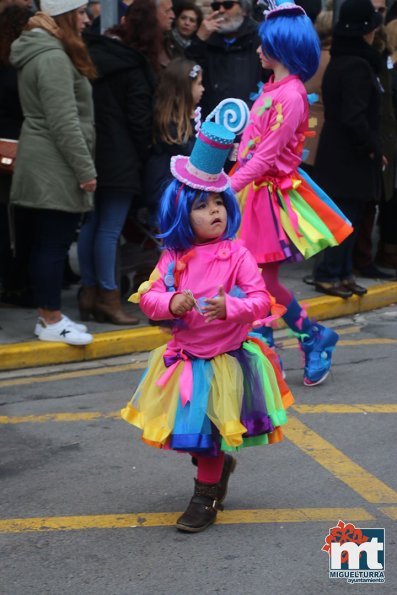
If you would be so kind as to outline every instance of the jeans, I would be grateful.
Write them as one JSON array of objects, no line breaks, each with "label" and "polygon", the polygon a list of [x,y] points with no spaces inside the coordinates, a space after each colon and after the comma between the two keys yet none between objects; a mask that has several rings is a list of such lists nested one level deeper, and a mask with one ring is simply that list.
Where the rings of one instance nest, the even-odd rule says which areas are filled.
[{"label": "jeans", "polygon": [[66,258],[71,244],[74,238],[81,215],[80,213],[71,213],[57,210],[37,209],[24,209],[30,218],[31,242],[31,250],[29,268],[35,302],[37,307],[50,310],[61,310],[61,296]]},{"label": "jeans", "polygon": [[108,188],[100,188],[95,195],[95,211],[86,214],[79,236],[78,245],[78,253],[82,285],[87,286],[99,285],[103,289],[112,290],[117,289],[116,274],[116,262],[118,241],[130,207],[132,196],[130,191]]},{"label": "jeans", "polygon": [[338,206],[350,221],[353,226],[353,233],[348,236],[340,245],[326,249],[323,254],[323,259],[316,269],[315,274],[315,280],[319,282],[324,282],[337,283],[344,280],[350,280],[353,276],[353,250],[358,230],[365,211],[365,203],[361,201],[340,199],[335,201]]}]

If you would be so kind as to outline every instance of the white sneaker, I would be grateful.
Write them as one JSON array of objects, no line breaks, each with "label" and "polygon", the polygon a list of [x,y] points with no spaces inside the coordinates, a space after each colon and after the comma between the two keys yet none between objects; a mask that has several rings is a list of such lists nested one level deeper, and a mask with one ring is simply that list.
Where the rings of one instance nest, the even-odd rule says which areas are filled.
[{"label": "white sneaker", "polygon": [[93,341],[93,336],[88,333],[78,331],[73,323],[68,320],[64,321],[64,316],[60,321],[54,324],[48,324],[43,328],[38,336],[39,340],[45,341],[60,342],[72,345],[87,345]]},{"label": "white sneaker", "polygon": [[[87,332],[87,328],[84,324],[80,324],[73,321],[65,315],[62,315],[62,319],[65,323],[67,322],[71,324],[80,332],[86,333]],[[43,319],[43,318],[39,317],[36,324],[34,331],[34,333],[38,338],[42,331],[47,325]]]}]

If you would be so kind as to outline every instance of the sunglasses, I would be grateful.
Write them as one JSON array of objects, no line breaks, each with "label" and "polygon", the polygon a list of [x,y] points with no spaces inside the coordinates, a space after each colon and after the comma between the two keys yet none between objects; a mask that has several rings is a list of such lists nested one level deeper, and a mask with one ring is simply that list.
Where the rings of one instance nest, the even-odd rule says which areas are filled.
[{"label": "sunglasses", "polygon": [[235,0],[226,0],[222,2],[216,2],[216,1],[211,3],[211,7],[214,11],[218,11],[222,6],[225,10],[229,10],[236,4],[240,4],[240,2]]}]

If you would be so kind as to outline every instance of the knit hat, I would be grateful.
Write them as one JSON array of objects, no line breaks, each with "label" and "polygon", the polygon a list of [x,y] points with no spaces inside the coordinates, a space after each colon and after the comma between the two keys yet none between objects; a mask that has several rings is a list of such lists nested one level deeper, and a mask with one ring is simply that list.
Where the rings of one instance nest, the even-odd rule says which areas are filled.
[{"label": "knit hat", "polygon": [[87,3],[82,0],[41,0],[40,5],[41,11],[51,16],[57,16],[71,11],[81,7]]},{"label": "knit hat", "polygon": [[175,156],[171,158],[171,171],[174,177],[192,188],[204,190],[211,192],[220,192],[226,189],[229,185],[229,179],[223,170],[224,163],[233,145],[235,134],[225,128],[223,125],[207,121],[202,124],[200,129],[193,149],[190,157],[182,156]]},{"label": "knit hat", "polygon": [[346,0],[341,7],[338,21],[335,26],[334,31],[336,35],[348,37],[360,37],[375,30],[382,24],[382,15],[374,9],[371,0]]}]

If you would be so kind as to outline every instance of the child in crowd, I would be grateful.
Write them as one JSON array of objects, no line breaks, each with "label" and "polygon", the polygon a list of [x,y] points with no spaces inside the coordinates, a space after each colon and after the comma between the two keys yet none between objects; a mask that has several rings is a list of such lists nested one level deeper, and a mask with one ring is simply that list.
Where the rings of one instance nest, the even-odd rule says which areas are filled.
[{"label": "child in crowd", "polygon": [[[250,113],[250,122],[243,134],[238,156],[238,167],[231,179],[232,189],[237,192],[242,214],[241,238],[260,266],[268,290],[287,310],[283,318],[298,338],[305,357],[304,382],[305,386],[314,386],[324,381],[330,370],[332,352],[338,340],[337,332],[312,322],[290,291],[279,282],[280,262],[301,260],[312,256],[326,247],[338,245],[352,232],[351,225],[331,199],[302,171],[297,169],[301,162],[302,150],[308,127],[308,102],[303,82],[311,78],[318,68],[320,51],[318,38],[310,20],[300,6],[280,0],[277,6],[273,1],[259,30],[261,42],[258,52],[263,68],[272,70],[274,74],[263,88]],[[271,327],[264,326],[261,330],[269,345],[274,345]]]},{"label": "child in crowd", "polygon": [[254,322],[267,316],[270,310],[277,317],[277,307],[267,291],[254,258],[235,236],[240,224],[240,214],[236,200],[229,188],[229,180],[222,168],[233,143],[234,134],[221,125],[205,121],[200,130],[191,157],[177,156],[172,159],[171,170],[175,179],[166,189],[161,202],[159,218],[164,250],[158,264],[150,277],[132,298],[152,320],[172,320],[172,340],[152,352],[147,369],[131,401],[121,413],[125,420],[143,430],[142,440],[152,446],[191,453],[198,470],[194,493],[188,508],[177,521],[176,528],[186,532],[200,532],[213,523],[225,497],[229,478],[236,465],[234,457],[225,453],[247,446],[277,442],[282,438],[281,426],[287,422],[285,410],[294,400],[283,379],[274,352],[259,339],[247,336]]},{"label": "child in crowd", "polygon": [[171,157],[179,154],[190,155],[194,144],[195,135],[194,124],[194,111],[200,100],[204,91],[201,67],[193,62],[184,58],[177,58],[168,64],[161,75],[155,98],[154,117],[155,143],[153,147],[145,169],[145,189],[146,203],[149,208],[152,222],[155,218],[163,191],[172,179],[169,166]]}]

